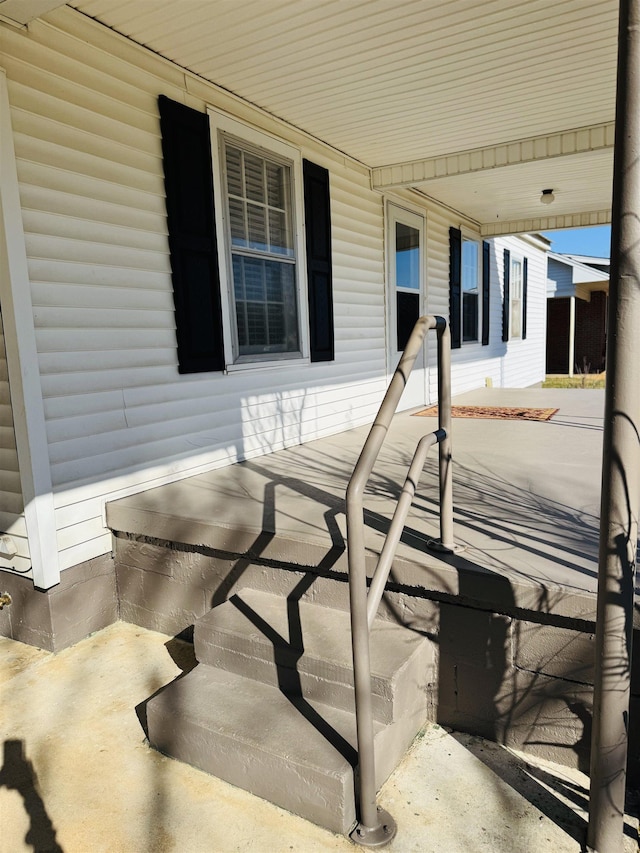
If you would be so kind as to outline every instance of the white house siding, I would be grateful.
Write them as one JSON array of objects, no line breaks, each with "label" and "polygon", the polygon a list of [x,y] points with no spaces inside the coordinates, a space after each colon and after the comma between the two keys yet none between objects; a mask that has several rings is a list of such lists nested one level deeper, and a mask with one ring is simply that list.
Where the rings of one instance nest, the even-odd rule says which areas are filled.
[{"label": "white house siding", "polygon": [[549,295],[554,298],[570,297],[576,295],[576,289],[573,279],[573,266],[569,263],[563,263],[553,258],[549,258],[547,271]]},{"label": "white house siding", "polygon": [[[0,52],[8,80],[54,495],[61,569],[108,551],[112,545],[104,520],[104,501],[371,421],[386,387],[383,196],[371,190],[369,170],[65,8],[22,31],[0,26]],[[330,170],[334,275],[335,362],[279,365],[229,374],[178,375],[157,100],[159,92],[203,111],[209,104],[297,146],[305,157]],[[482,385],[489,374],[497,385],[534,383],[527,342],[513,370],[504,368],[499,287],[501,260],[492,272],[492,342],[476,363],[466,350],[454,354],[453,393]],[[461,225],[459,216],[415,195],[399,193],[425,208],[427,219],[427,312],[448,315],[449,227]],[[435,399],[435,337],[429,348],[430,398]],[[529,263],[530,295],[538,267]],[[533,339],[536,312],[530,304],[529,323]]]},{"label": "white house siding", "polygon": [[5,344],[1,312],[0,315],[0,534],[4,533],[8,534],[18,550],[16,555],[9,559],[0,555],[0,569],[14,571],[31,576],[31,566],[24,514],[24,506],[16,447],[13,416],[10,396]]},{"label": "white house siding", "polygon": [[[371,191],[368,170],[194,79],[187,80],[179,70],[65,9],[54,17],[61,27],[36,21],[27,32],[1,28],[2,63],[7,73],[54,492],[61,569],[111,549],[110,536],[104,525],[104,500],[341,430],[370,420],[383,392],[385,368],[383,220],[382,196]],[[204,111],[206,104],[229,110],[300,147],[302,155],[330,169],[334,271],[335,362],[276,366],[232,374],[178,375],[157,101],[160,92]]]},{"label": "white house siding", "polygon": [[[545,376],[546,346],[546,253],[538,249],[525,238],[509,237],[495,240],[497,269],[502,297],[503,269],[503,249],[508,248],[513,256],[528,257],[527,339],[506,342],[506,350],[500,366],[499,385],[503,387],[527,387],[543,381]],[[492,333],[500,340],[502,328],[501,313],[498,320],[497,310],[493,316]]]},{"label": "white house siding", "polygon": [[[490,383],[495,387],[527,387],[543,381],[545,374],[546,295],[546,253],[537,245],[527,239],[514,236],[489,240],[490,247],[490,324],[489,345],[483,346],[479,343],[466,343],[452,353],[452,385],[454,394],[476,389]],[[509,249],[513,256],[528,258],[527,339],[502,342],[502,312],[504,276],[504,249]]]},{"label": "white house siding", "polygon": [[[490,261],[490,327],[489,344],[483,347],[481,343],[465,344],[452,352],[452,393],[458,394],[485,386],[489,379],[494,387],[527,387],[544,380],[546,316],[546,253],[539,244],[523,236],[489,239],[491,248]],[[427,213],[427,313],[449,316],[449,227],[462,228],[465,234],[474,237],[474,225],[457,215],[431,203]],[[525,341],[502,342],[503,265],[505,248],[519,256],[528,258],[528,294],[527,337]],[[433,337],[429,350],[429,398],[435,401],[437,394],[436,343]],[[481,240],[476,227],[475,238]]]}]

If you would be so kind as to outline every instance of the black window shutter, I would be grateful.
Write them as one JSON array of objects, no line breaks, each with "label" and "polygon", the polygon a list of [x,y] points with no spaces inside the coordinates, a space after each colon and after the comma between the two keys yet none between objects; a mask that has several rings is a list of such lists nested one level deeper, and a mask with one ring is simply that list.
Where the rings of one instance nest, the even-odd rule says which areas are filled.
[{"label": "black window shutter", "polygon": [[161,95],[159,103],[168,226],[176,322],[179,372],[186,373],[223,370],[224,364],[219,271],[215,227],[210,133],[208,116]]},{"label": "black window shutter", "polygon": [[522,302],[522,339],[526,339],[527,335],[527,290],[528,268],[528,260],[525,256],[523,260],[523,279]]},{"label": "black window shutter", "polygon": [[502,338],[503,342],[507,342],[509,338],[510,284],[510,250],[504,249],[504,278],[503,301],[502,328]]},{"label": "black window shutter", "polygon": [[308,287],[310,338],[310,358],[312,362],[332,361],[334,357],[334,330],[332,280],[331,229],[329,171],[307,160],[303,160],[304,197],[306,230],[306,252]]},{"label": "black window shutter", "polygon": [[482,280],[482,345],[485,346],[489,344],[490,326],[490,245],[488,241],[483,241]]},{"label": "black window shutter", "polygon": [[451,343],[451,348],[460,348],[462,343],[461,326],[461,248],[462,242],[460,229],[450,228],[449,233],[450,239],[449,304]]}]

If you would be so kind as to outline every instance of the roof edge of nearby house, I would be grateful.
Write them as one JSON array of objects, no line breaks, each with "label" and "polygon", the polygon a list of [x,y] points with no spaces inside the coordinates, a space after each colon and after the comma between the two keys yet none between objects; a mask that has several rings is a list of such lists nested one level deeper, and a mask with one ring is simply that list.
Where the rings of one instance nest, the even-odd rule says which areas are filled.
[{"label": "roof edge of nearby house", "polygon": [[[574,283],[603,282],[608,282],[609,278],[609,273],[587,263],[587,256],[580,256],[557,253],[549,251],[547,257],[572,268]],[[592,258],[591,260],[595,263],[599,262],[601,266],[608,264],[608,259],[604,258]]]}]

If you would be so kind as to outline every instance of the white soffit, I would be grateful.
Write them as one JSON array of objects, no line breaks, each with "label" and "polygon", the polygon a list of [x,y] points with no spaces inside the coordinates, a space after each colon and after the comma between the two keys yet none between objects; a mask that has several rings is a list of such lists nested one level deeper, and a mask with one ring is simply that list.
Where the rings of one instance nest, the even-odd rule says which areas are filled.
[{"label": "white soffit", "polygon": [[[69,0],[69,5],[375,169],[392,164],[417,164],[458,152],[497,148],[509,143],[607,125],[614,121],[618,0],[418,0],[188,0],[153,0]],[[437,179],[451,182],[450,203],[467,213],[472,202],[460,189],[475,182],[496,184],[505,179],[502,168],[494,168],[489,177],[460,180],[455,176]],[[527,169],[539,199],[541,189],[554,186],[544,160],[539,160]],[[595,197],[583,207],[571,206],[574,213],[601,207],[601,200]],[[430,183],[421,189],[439,199],[443,187]],[[475,218],[484,223],[493,216],[477,204]],[[611,180],[611,152],[607,179],[594,175],[596,182]],[[578,189],[565,180],[565,193]],[[590,183],[592,175],[582,173],[582,183]]]},{"label": "white soffit", "polygon": [[25,25],[32,20],[60,6],[65,5],[65,0],[0,0],[0,17],[8,19],[11,22],[20,25]]},{"label": "white soffit", "polygon": [[[542,163],[538,161],[506,166],[473,173],[439,178],[414,185],[423,193],[457,210],[461,210],[476,221],[490,225],[501,223],[512,223],[515,219],[537,217],[555,217],[587,212],[604,214],[595,221],[583,224],[598,224],[609,221],[612,189],[612,151],[606,150],[589,152],[550,159]],[[539,201],[544,188],[552,188],[555,198],[553,204],[545,205]]]}]

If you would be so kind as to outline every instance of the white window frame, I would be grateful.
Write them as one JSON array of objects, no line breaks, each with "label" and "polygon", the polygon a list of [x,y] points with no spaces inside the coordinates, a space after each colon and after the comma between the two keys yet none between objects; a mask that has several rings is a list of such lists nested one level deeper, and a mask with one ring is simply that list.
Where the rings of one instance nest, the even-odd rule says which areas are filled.
[{"label": "white window frame", "polygon": [[[482,299],[483,277],[482,273],[483,259],[483,251],[482,240],[474,235],[469,235],[462,231],[461,236],[460,259],[460,333],[462,346],[471,346],[476,345],[481,342],[482,328]],[[477,313],[476,338],[465,340],[464,335],[464,243],[473,243],[476,247],[476,253],[477,263],[476,267],[477,287]]]},{"label": "white window frame", "polygon": [[[393,373],[397,365],[398,357],[401,353],[397,348],[397,290],[419,294],[419,316],[425,313],[426,298],[425,285],[427,278],[427,253],[426,249],[427,223],[425,210],[419,207],[391,196],[385,198],[385,241],[387,289],[386,289],[388,336],[387,347],[388,373]],[[397,222],[419,230],[419,263],[420,289],[397,288],[395,264],[395,226]],[[418,362],[423,357],[419,355]]]},{"label": "white window frame", "polygon": [[[509,263],[509,340],[522,340],[523,308],[524,284],[524,257],[511,253]],[[517,310],[518,316],[519,334],[514,334],[514,310]],[[519,264],[519,279],[514,274],[515,266]],[[516,297],[516,284],[519,285],[519,293]]]},{"label": "white window frame", "polygon": [[[309,362],[309,334],[304,221],[304,207],[302,157],[300,150],[278,139],[209,107],[213,168],[214,206],[219,264],[223,334],[225,363],[227,372],[273,367],[294,361],[298,363]],[[292,177],[291,197],[292,201],[292,225],[295,260],[295,276],[297,300],[299,350],[295,352],[248,355],[240,356],[238,351],[231,249],[227,208],[224,159],[224,145],[225,139],[240,147],[244,145],[258,154],[284,161],[290,166]]]}]

